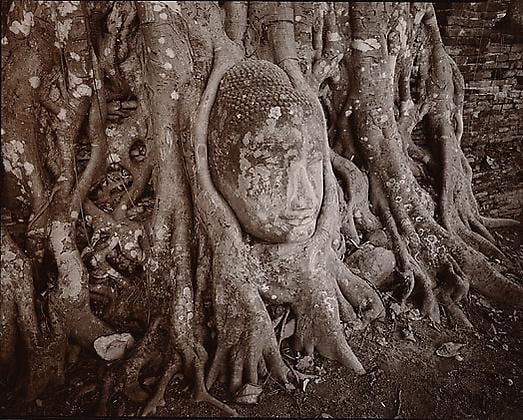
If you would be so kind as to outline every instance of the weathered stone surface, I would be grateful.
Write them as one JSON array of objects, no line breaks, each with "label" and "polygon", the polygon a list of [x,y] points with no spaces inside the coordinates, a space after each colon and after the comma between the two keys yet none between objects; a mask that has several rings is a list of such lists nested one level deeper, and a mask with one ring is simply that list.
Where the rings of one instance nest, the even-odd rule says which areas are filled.
[{"label": "weathered stone surface", "polygon": [[235,213],[244,229],[253,236],[267,242],[281,243],[302,241],[311,237],[314,232],[323,197],[323,185],[322,120],[314,114],[314,109],[305,96],[294,89],[285,72],[271,62],[260,60],[247,60],[230,69],[222,80],[210,121],[209,150],[211,175],[217,186]]}]

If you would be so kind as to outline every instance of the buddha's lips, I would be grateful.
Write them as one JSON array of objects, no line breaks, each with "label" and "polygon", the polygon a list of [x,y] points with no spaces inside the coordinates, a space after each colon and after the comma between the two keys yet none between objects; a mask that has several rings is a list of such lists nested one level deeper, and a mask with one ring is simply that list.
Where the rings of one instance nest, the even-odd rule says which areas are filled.
[{"label": "buddha's lips", "polygon": [[314,212],[304,212],[299,214],[287,215],[281,217],[291,225],[295,226],[299,226],[304,225],[309,223],[313,220],[314,216]]}]

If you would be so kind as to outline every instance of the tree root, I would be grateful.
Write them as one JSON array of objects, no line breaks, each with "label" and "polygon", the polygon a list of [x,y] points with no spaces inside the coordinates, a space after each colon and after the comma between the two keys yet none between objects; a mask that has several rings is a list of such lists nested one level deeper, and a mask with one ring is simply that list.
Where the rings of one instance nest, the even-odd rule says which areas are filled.
[{"label": "tree root", "polygon": [[141,414],[142,416],[146,416],[155,415],[158,407],[162,407],[165,406],[165,399],[164,399],[167,386],[174,375],[181,370],[181,361],[178,357],[177,359],[170,362],[167,368],[163,374],[152,397],[148,401]]},{"label": "tree root", "polygon": [[137,347],[135,351],[125,363],[124,370],[122,388],[123,393],[130,399],[135,402],[143,403],[150,397],[140,384],[139,377],[141,371],[155,356],[159,355],[158,350],[152,350],[159,348],[160,340],[159,334],[160,318],[156,318],[150,327],[145,336]]},{"label": "tree root", "polygon": [[367,282],[355,275],[340,261],[336,258],[332,251],[328,251],[327,264],[333,272],[323,272],[320,279],[313,276],[302,284],[298,299],[291,304],[297,319],[294,340],[295,348],[308,354],[312,354],[315,348],[325,357],[337,360],[345,366],[352,369],[358,374],[364,374],[365,370],[346,342],[340,320],[344,321],[357,328],[362,328],[370,322],[384,315],[384,307],[378,294]]},{"label": "tree root", "polygon": [[[484,254],[501,257],[501,253],[491,242],[493,237],[482,224],[471,187],[472,171],[460,148],[463,85],[455,66],[443,49],[432,6],[428,5],[418,12],[425,17],[420,21],[429,35],[429,44],[426,49],[430,56],[426,64],[430,73],[423,76],[421,90],[425,96],[417,106],[423,108],[423,100],[428,101],[427,117],[440,147],[443,169],[439,207],[439,213],[443,227],[438,224],[432,211],[431,199],[418,183],[410,169],[398,123],[392,106],[394,91],[389,79],[381,76],[391,71],[402,72],[396,61],[402,48],[394,39],[389,40],[389,56],[383,54],[385,49],[354,48],[352,56],[353,73],[360,70],[358,80],[359,93],[369,88],[370,95],[355,95],[358,99],[353,114],[360,152],[371,174],[372,200],[392,240],[400,272],[405,282],[399,297],[402,302],[412,294],[421,297],[421,311],[435,321],[440,319],[439,304],[448,308],[447,313],[463,325],[470,326],[458,304],[471,286],[497,301],[522,306],[523,288],[498,274],[476,248]],[[384,31],[380,18],[367,20],[363,26],[358,18],[369,13],[369,5],[361,3],[351,7],[351,36],[355,39],[366,39]],[[403,6],[389,6],[403,13]],[[402,98],[407,100],[411,97],[407,92]],[[384,65],[374,65],[378,61]]]},{"label": "tree root", "polygon": [[512,227],[521,226],[521,222],[517,220],[513,219],[495,218],[480,216],[481,223],[486,227],[489,228]]},{"label": "tree root", "polygon": [[210,389],[221,373],[227,375],[229,379],[229,391],[234,394],[244,382],[258,384],[258,367],[263,357],[266,366],[273,376],[283,382],[287,381],[287,370],[280,355],[277,342],[269,315],[259,294],[253,284],[243,284],[243,279],[235,273],[224,274],[231,271],[226,262],[231,259],[216,255],[213,264],[215,324],[217,332],[218,346],[206,377],[206,388]]},{"label": "tree root", "polygon": [[379,221],[370,210],[369,206],[368,195],[369,187],[367,179],[358,167],[348,159],[344,158],[331,149],[330,152],[330,157],[334,171],[344,184],[344,189],[348,194],[348,198],[347,203],[349,215],[348,226],[347,230],[351,239],[357,244],[361,243],[357,231],[367,235],[381,227]]},{"label": "tree root", "polygon": [[25,399],[32,400],[46,387],[63,383],[65,379],[64,374],[66,347],[66,343],[61,329],[55,328],[49,336],[43,335],[35,312],[34,288],[30,262],[18,248],[2,222],[2,246],[1,279],[2,293],[0,309],[0,369],[7,374],[12,367],[18,340],[23,343],[26,360],[25,374],[20,379],[20,383],[24,389]]},{"label": "tree root", "polygon": [[482,254],[467,246],[460,247],[455,254],[455,258],[461,268],[467,275],[470,280],[471,287],[486,297],[491,299],[501,304],[510,305],[519,308],[523,308],[523,287],[507,278],[494,268],[486,259]]},{"label": "tree root", "polygon": [[100,387],[100,395],[96,412],[96,416],[107,416],[109,413],[109,400],[111,396],[114,386],[115,378],[112,372],[108,371],[105,366],[101,365],[98,369],[98,376],[101,382]]},{"label": "tree root", "polygon": [[[348,214],[342,231],[358,248],[362,233],[367,239],[384,224],[398,257],[399,302],[419,298],[422,312],[436,322],[440,320],[440,304],[455,325],[473,328],[459,304],[471,287],[502,302],[523,306],[523,288],[496,272],[484,256],[503,257],[487,227],[516,226],[518,221],[482,218],[471,189],[472,170],[461,150],[463,85],[455,64],[444,53],[430,6],[385,3],[380,9],[359,2],[347,6],[349,24],[343,33],[332,4],[316,9],[301,5],[259,5],[269,45],[261,54],[285,68],[293,85],[312,97],[319,112],[318,89],[344,98],[326,98],[331,125],[341,131],[334,142],[338,154],[330,150],[326,137],[323,151],[324,199],[314,238],[298,245],[257,243],[242,230],[233,212],[212,184],[207,159],[207,135],[210,112],[223,74],[244,57],[242,41],[249,24],[249,4],[226,1],[225,30],[217,4],[197,4],[189,20],[176,5],[136,2],[94,6],[108,19],[91,33],[87,24],[90,4],[72,5],[56,19],[63,27],[65,15],[74,23],[69,40],[59,41],[60,57],[31,57],[26,69],[40,70],[60,64],[42,84],[42,95],[32,84],[13,84],[8,107],[24,120],[24,130],[8,125],[9,147],[16,148],[15,139],[19,137],[25,151],[17,156],[17,184],[29,186],[34,215],[29,224],[28,245],[36,260],[41,260],[47,238],[57,264],[58,280],[48,299],[51,330],[44,335],[35,312],[35,293],[29,262],[8,236],[2,239],[2,293],[0,312],[0,365],[4,371],[14,356],[18,339],[24,343],[28,359],[27,392],[29,399],[54,380],[62,382],[68,338],[109,359],[114,329],[93,314],[90,305],[95,294],[109,300],[103,320],[116,321],[115,298],[107,283],[89,284],[89,275],[103,279],[115,273],[106,257],[116,251],[136,265],[144,264],[149,309],[154,321],[129,360],[110,366],[100,362],[101,397],[98,414],[107,415],[114,386],[133,402],[145,403],[142,415],[153,415],[165,402],[165,392],[175,372],[183,371],[194,383],[194,397],[235,416],[237,412],[208,393],[216,381],[223,377],[237,402],[267,374],[287,383],[289,370],[280,353],[282,337],[293,338],[295,349],[310,355],[317,351],[362,375],[366,371],[345,339],[343,322],[355,330],[384,315],[384,305],[367,272],[359,277],[338,260],[332,248],[339,226],[335,171],[344,187]],[[106,173],[110,159],[132,174],[133,186],[120,197],[113,214],[107,214],[85,197]],[[44,179],[38,157],[36,128],[25,97],[44,107],[55,139],[48,139],[50,178]],[[145,237],[144,226],[127,220],[127,208],[142,194],[152,177],[156,196],[149,237]],[[414,105],[410,91],[414,31],[430,36],[423,55],[431,69],[421,69],[420,102]],[[412,142],[412,130],[426,114],[441,152],[440,161]],[[80,254],[76,241],[76,223],[83,210],[93,218],[95,248]],[[74,147],[87,114],[91,154],[86,167],[78,178]],[[437,213],[433,201],[414,178],[432,170],[442,165]],[[206,309],[203,293],[210,282],[216,346],[208,367]],[[141,374],[147,367],[156,371],[165,368],[152,395],[140,384]],[[277,340],[267,306],[273,304],[288,308]],[[146,160],[138,164],[129,154],[137,140],[149,146]],[[335,85],[340,77],[351,79],[343,88],[324,84],[328,78]],[[95,267],[89,274],[80,257],[88,255]],[[136,98],[127,102],[106,104],[105,93],[113,99]],[[344,64],[347,75],[339,75],[339,62],[350,49]],[[109,111],[112,120],[127,117],[105,131]],[[362,170],[344,156],[349,153],[365,166]],[[312,46],[303,41],[298,51],[294,38],[307,39],[310,33]],[[200,242],[200,255],[194,259],[194,235]],[[288,315],[296,326],[284,335]],[[307,22],[294,26],[298,11]],[[140,53],[123,63],[134,46]],[[151,248],[141,249],[141,240],[152,240]],[[111,234],[108,243],[96,243],[105,233]],[[94,51],[105,52],[99,65]],[[404,26],[398,20],[417,17]],[[98,38],[96,50],[88,41]],[[305,64],[307,75],[303,75],[299,64]],[[381,221],[370,210],[378,209]],[[210,62],[215,66],[207,79]]]},{"label": "tree root", "polygon": [[[215,286],[215,316],[218,339],[218,347],[207,377],[207,388],[211,386],[221,373],[229,379],[229,390],[234,394],[244,384],[258,384],[259,373],[266,368],[272,376],[286,383],[288,370],[282,362],[269,316],[260,296],[267,302],[278,304],[289,303],[297,322],[293,340],[295,349],[310,355],[316,350],[325,357],[337,360],[359,374],[364,374],[365,370],[346,342],[341,321],[357,324],[356,319],[361,327],[384,314],[384,307],[375,290],[363,280],[352,273],[337,258],[333,249],[319,250],[302,245],[303,250],[289,248],[278,257],[276,250],[269,247],[257,247],[250,251],[228,247],[226,251],[216,251],[213,262],[214,278],[220,280]],[[223,267],[218,263],[221,259],[225,261],[236,260],[238,271]],[[257,256],[247,263],[249,267],[241,268],[246,255]],[[257,281],[244,281],[242,273],[248,273]],[[320,273],[310,264],[317,264],[322,261]],[[284,270],[284,280],[276,280]]]}]

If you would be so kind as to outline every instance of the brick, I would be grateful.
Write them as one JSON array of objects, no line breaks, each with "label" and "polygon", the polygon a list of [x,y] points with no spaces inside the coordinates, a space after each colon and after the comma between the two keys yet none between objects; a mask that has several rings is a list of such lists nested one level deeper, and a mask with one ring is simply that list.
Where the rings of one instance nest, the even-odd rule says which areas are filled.
[{"label": "brick", "polygon": [[[462,147],[473,169],[473,189],[481,209],[484,214],[496,217],[518,217],[523,207],[523,188],[521,184],[521,143],[523,136],[522,110],[523,106],[523,42],[516,43],[514,35],[500,33],[494,25],[505,15],[509,0],[491,0],[487,2],[463,3],[436,2],[435,7],[444,43],[449,54],[453,57],[465,80],[464,129]],[[495,159],[495,168],[487,168],[484,159],[487,154]]]}]

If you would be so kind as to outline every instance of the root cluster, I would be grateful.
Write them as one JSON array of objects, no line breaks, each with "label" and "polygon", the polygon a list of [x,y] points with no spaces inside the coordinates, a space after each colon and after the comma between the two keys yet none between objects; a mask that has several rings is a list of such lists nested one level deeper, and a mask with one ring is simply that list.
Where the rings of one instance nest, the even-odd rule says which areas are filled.
[{"label": "root cluster", "polygon": [[[2,172],[6,194],[3,204],[0,321],[0,369],[14,376],[13,361],[20,345],[24,350],[27,369],[17,379],[27,399],[34,399],[44,388],[64,381],[65,366],[81,350],[104,360],[98,415],[110,414],[109,398],[115,390],[143,406],[142,415],[156,414],[172,377],[180,372],[191,385],[196,400],[205,401],[232,415],[237,412],[209,394],[218,379],[226,382],[234,402],[255,403],[265,375],[287,384],[289,369],[281,353],[283,336],[274,332],[278,324],[297,352],[310,355],[316,352],[362,374],[366,371],[346,341],[344,329],[357,330],[384,316],[386,310],[379,287],[390,287],[397,302],[414,302],[432,321],[439,322],[441,307],[457,325],[473,329],[461,304],[471,288],[498,302],[522,307],[523,288],[504,277],[489,262],[494,258],[505,260],[487,227],[518,222],[481,217],[471,188],[472,171],[459,145],[463,131],[463,79],[442,43],[432,5],[416,3],[385,3],[378,8],[368,3],[305,3],[228,2],[222,7],[211,2],[13,2],[2,32]],[[207,157],[209,118],[223,74],[245,58],[270,61],[284,70],[293,88],[311,102],[320,122],[324,197],[314,236],[303,243],[269,244],[257,241],[243,230],[235,214],[213,183]],[[25,243],[17,243],[3,215],[10,211],[24,220]],[[413,143],[412,132],[421,122],[431,129],[424,145]],[[154,389],[144,384],[143,371],[157,377]]]}]

